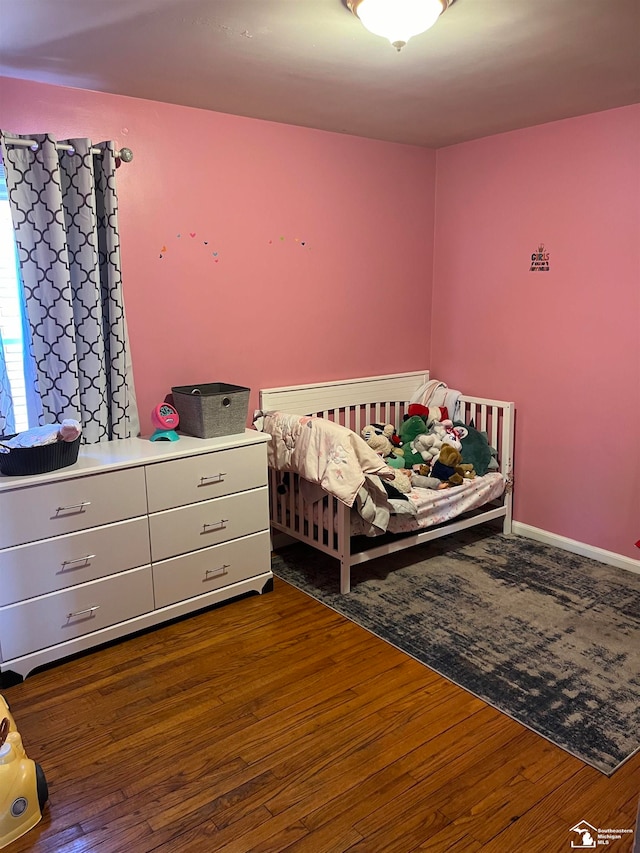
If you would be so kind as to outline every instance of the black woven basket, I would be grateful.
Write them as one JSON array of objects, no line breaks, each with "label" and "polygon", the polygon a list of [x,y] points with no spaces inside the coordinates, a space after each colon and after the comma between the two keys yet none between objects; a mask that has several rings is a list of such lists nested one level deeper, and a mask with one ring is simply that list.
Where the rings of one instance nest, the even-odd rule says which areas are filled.
[{"label": "black woven basket", "polygon": [[[7,452],[0,452],[0,472],[5,475],[20,476],[47,473],[72,465],[77,461],[80,444],[80,435],[73,442],[59,441],[50,444],[25,448],[14,448]],[[8,440],[10,436],[0,440]]]}]

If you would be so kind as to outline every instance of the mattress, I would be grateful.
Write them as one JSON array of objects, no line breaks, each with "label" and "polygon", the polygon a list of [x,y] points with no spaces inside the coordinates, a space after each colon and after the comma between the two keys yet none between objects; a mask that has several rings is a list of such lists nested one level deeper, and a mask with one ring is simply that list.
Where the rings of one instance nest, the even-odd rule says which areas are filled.
[{"label": "mattress", "polygon": [[[392,533],[409,532],[434,526],[450,521],[458,516],[480,507],[501,496],[505,488],[505,480],[502,474],[493,472],[480,477],[465,481],[458,486],[436,490],[413,488],[407,495],[408,501],[392,501],[394,509],[389,519],[387,530]],[[351,515],[351,535],[366,535],[365,524],[355,512]]]}]

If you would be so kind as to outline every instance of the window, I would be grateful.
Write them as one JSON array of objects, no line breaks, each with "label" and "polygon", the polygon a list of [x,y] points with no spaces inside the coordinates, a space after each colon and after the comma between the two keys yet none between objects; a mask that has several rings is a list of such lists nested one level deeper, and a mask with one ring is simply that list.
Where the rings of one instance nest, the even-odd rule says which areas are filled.
[{"label": "window", "polygon": [[13,227],[9,205],[3,167],[0,162],[0,331],[4,349],[6,366],[13,402],[16,432],[29,428],[25,385],[23,343],[23,329],[20,294]]}]

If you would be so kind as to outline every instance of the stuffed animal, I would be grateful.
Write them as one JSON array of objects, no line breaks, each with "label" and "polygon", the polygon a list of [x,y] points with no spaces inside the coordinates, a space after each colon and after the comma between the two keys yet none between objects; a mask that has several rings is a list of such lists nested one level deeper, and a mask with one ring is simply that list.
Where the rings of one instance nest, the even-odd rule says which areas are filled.
[{"label": "stuffed animal", "polygon": [[466,434],[466,428],[454,426],[451,420],[433,421],[427,428],[423,421],[424,430],[419,423],[422,419],[419,415],[415,415],[404,422],[400,430],[401,437],[408,445],[403,443],[405,468],[413,468],[424,463],[431,465],[437,460],[442,444],[449,444],[461,450],[461,437]]},{"label": "stuffed animal", "polygon": [[400,438],[402,443],[401,447],[404,457],[404,467],[410,469],[416,464],[420,464],[424,461],[420,453],[413,450],[411,446],[415,438],[420,435],[426,434],[428,429],[424,419],[417,414],[404,420],[400,427],[399,432]]},{"label": "stuffed animal", "polygon": [[390,424],[385,425],[373,424],[368,424],[361,431],[361,436],[372,449],[379,455],[383,457],[389,466],[398,469],[405,467],[404,459],[392,442],[391,438],[395,432],[395,428]]},{"label": "stuffed animal", "polygon": [[[448,487],[448,486],[436,477],[432,477],[427,474],[422,474],[417,469],[411,472],[411,485],[418,488],[435,490]],[[422,466],[424,469],[428,471],[427,466]]]},{"label": "stuffed animal", "polygon": [[390,440],[393,446],[396,453],[401,453],[401,448],[402,442],[399,434],[395,428],[392,424],[386,424],[384,428],[385,433]]},{"label": "stuffed animal", "polygon": [[496,458],[498,452],[489,445],[487,432],[476,430],[472,422],[467,425],[455,421],[454,428],[464,428],[467,434],[461,439],[461,450],[463,461],[472,464],[477,475],[482,476],[490,471],[499,469]]},{"label": "stuffed animal", "polygon": [[411,443],[416,436],[428,432],[427,427],[423,418],[415,414],[414,416],[404,419],[400,427],[399,432],[401,443],[403,447]]},{"label": "stuffed animal", "polygon": [[445,420],[434,422],[431,426],[430,431],[437,436],[442,444],[449,444],[461,452],[462,446],[462,439],[467,436],[468,430],[463,425],[455,426],[449,418]]},{"label": "stuffed animal", "polygon": [[412,479],[411,479],[408,471],[401,469],[394,469],[394,478],[388,482],[402,494],[406,494],[410,492],[412,487]]},{"label": "stuffed animal", "polygon": [[421,417],[428,425],[434,421],[441,421],[449,418],[447,407],[439,407],[433,406],[429,407],[416,403],[411,403],[408,408],[407,418],[416,415]]},{"label": "stuffed animal", "polygon": [[431,437],[428,443],[423,437],[419,439],[423,453],[423,460],[433,466],[438,459],[441,449],[445,445],[449,445],[460,451],[462,447],[461,440],[468,433],[465,427],[455,427],[451,421],[447,419],[440,422],[435,421],[430,426],[428,435]]},{"label": "stuffed animal", "polygon": [[381,484],[389,498],[401,499],[407,501],[408,495],[412,489],[412,485],[410,476],[410,472],[400,469],[393,469],[393,476],[391,479],[381,478]]},{"label": "stuffed animal", "polygon": [[416,437],[410,445],[413,452],[419,454],[422,460],[420,464],[424,463],[430,467],[433,462],[437,457],[440,451],[442,444],[441,440],[433,433],[430,432]]},{"label": "stuffed animal", "polygon": [[475,472],[472,465],[462,463],[462,456],[459,450],[449,444],[443,444],[440,450],[439,457],[433,465],[431,469],[431,476],[436,477],[440,480],[450,485],[460,485],[466,479],[471,479],[475,478]]}]

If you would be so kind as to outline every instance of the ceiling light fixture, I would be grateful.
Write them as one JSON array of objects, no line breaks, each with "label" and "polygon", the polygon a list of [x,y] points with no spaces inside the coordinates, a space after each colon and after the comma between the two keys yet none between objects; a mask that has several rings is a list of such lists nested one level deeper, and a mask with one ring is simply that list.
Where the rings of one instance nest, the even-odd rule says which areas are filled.
[{"label": "ceiling light fixture", "polygon": [[359,18],[364,27],[374,34],[387,38],[399,52],[411,37],[420,34],[434,25],[439,17],[454,0],[347,0],[347,4],[352,13]]}]

